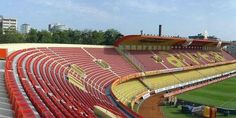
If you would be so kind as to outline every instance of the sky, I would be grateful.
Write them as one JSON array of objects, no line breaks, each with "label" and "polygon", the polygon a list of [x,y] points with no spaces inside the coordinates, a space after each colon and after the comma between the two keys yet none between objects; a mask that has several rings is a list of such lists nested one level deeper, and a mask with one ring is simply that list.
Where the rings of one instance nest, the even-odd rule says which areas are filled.
[{"label": "sky", "polygon": [[18,26],[24,23],[29,23],[32,27],[40,30],[48,28],[48,24],[60,23],[65,25],[70,28],[81,30],[87,29],[104,30],[111,28],[117,29],[117,30],[126,35],[131,34],[140,34],[140,29],[146,34],[158,34],[158,25],[162,23],[163,29],[163,35],[179,35],[185,37],[201,33],[207,30],[209,35],[214,35],[224,40],[236,40],[236,0],[0,0],[0,14],[7,18],[17,18]]}]

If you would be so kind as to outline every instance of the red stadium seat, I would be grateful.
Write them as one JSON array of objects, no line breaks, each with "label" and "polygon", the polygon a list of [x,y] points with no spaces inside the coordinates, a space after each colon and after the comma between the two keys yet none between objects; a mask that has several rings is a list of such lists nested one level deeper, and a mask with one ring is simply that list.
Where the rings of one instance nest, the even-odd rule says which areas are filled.
[{"label": "red stadium seat", "polygon": [[[106,90],[111,84],[113,82],[121,77],[131,74],[139,72],[113,48],[70,48],[58,47],[56,48],[33,48],[16,51],[7,58],[6,65],[6,75],[5,73],[7,91],[9,92],[9,97],[17,117],[36,117],[37,113],[42,117],[96,117],[93,112],[94,106],[99,105],[110,110],[113,113],[121,117],[125,117],[123,113],[113,104],[106,94]],[[177,68],[168,61],[168,53],[175,55],[191,53],[192,54],[196,52],[192,51],[173,50],[171,51],[165,51],[166,55],[158,51],[130,51],[130,54],[134,56],[141,64],[145,65],[145,71],[162,70],[168,68]],[[83,90],[77,87],[66,79],[69,74],[82,83],[86,90]],[[69,66],[73,64],[77,65],[86,73],[86,77],[80,77],[80,75]],[[192,66],[197,65],[189,58],[185,54],[180,57],[185,59],[184,66]],[[97,59],[100,59],[107,63],[111,68],[104,69],[93,61]],[[158,55],[164,61],[160,63],[157,63],[151,58],[154,54]],[[232,60],[235,59],[225,52],[223,50],[221,53],[226,60]],[[210,63],[207,59],[203,59],[200,64]],[[16,64],[12,63],[14,59],[17,63]],[[15,70],[17,75],[14,75]],[[178,56],[173,58],[179,58]],[[17,56],[20,58],[15,58]],[[22,88],[19,87],[20,84]]]}]

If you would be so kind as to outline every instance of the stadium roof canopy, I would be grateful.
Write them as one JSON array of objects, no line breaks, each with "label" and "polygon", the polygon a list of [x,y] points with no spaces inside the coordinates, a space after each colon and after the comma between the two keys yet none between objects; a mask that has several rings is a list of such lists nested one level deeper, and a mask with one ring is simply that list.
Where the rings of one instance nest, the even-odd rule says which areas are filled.
[{"label": "stadium roof canopy", "polygon": [[167,37],[161,36],[143,35],[128,35],[119,39],[115,42],[115,46],[118,47],[120,45],[161,45],[178,46],[183,45],[187,43],[189,43],[189,46],[204,46],[215,47],[220,44],[221,47],[230,44],[230,42],[224,42],[216,40],[200,39],[191,39],[179,37]]}]

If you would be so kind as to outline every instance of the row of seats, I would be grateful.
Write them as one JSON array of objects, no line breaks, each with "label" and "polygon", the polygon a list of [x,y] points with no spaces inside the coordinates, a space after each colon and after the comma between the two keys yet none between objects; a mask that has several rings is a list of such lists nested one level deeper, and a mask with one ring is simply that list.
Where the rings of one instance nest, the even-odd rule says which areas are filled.
[{"label": "row of seats", "polygon": [[142,80],[146,85],[155,90],[156,89],[157,89],[173,85],[178,84],[185,82],[187,82],[199,79],[206,77],[215,76],[213,75],[221,74],[227,72],[232,71],[236,69],[236,63],[234,63],[232,64],[222,65],[213,67],[203,68],[192,70],[180,72],[164,74],[153,76],[148,77]]},{"label": "row of seats", "polygon": [[150,87],[148,88],[154,89],[166,87],[170,85],[172,85],[179,84],[181,81],[177,79],[177,78],[172,75],[168,73],[169,74],[164,74],[156,76],[152,76],[144,78],[142,81],[148,86]]},{"label": "row of seats", "polygon": [[[67,100],[69,99],[64,96],[66,96],[64,92],[58,93],[60,90],[57,89],[56,81],[54,80],[57,78],[51,78],[49,74],[51,73],[46,74],[46,72],[50,72],[51,71],[47,71],[45,72],[43,65],[47,66],[42,62],[45,57],[45,55],[41,52],[39,52],[37,56],[37,53],[34,53],[34,56],[36,56],[39,58],[34,57],[29,61],[28,62],[25,66],[29,68],[26,72],[32,74],[29,78],[36,86],[36,91],[42,99],[46,105],[48,109],[49,110],[57,117],[63,117],[61,116],[68,117],[79,117],[78,115],[84,116],[88,116],[91,114],[92,116],[92,113],[89,114],[89,111],[85,110],[85,111],[82,110],[83,106],[79,106],[75,103],[73,105],[73,102],[77,102],[78,101]],[[48,69],[52,70],[48,67],[44,68],[47,69]],[[31,66],[33,69],[30,68]]]},{"label": "row of seats", "polygon": [[[121,55],[119,55],[119,53],[115,50],[113,49],[115,48],[86,48],[87,51],[94,56],[99,59],[103,59],[105,62],[109,63],[109,64],[114,72],[115,72],[120,76],[125,76],[133,73],[137,73],[137,70],[136,70],[132,68],[130,68],[131,65],[125,61]],[[128,68],[123,68],[125,67],[130,67]]]},{"label": "row of seats", "polygon": [[[170,68],[174,68],[199,65],[204,65],[212,63],[223,62],[227,61],[234,60],[234,57],[233,57],[224,51],[223,50],[219,51],[203,51],[197,50],[199,51],[193,50],[184,50],[178,49],[180,50],[159,51],[147,51],[149,50],[143,51],[132,51],[134,50],[129,51],[132,56],[133,56],[144,66],[145,70],[146,71],[161,70]],[[158,57],[158,63],[156,60],[155,61],[153,57]]]},{"label": "row of seats", "polygon": [[145,70],[145,71],[158,70],[162,70],[168,68],[162,63],[157,63],[154,61],[152,57],[154,54],[149,51],[130,51],[130,54],[134,56],[143,66]]},{"label": "row of seats", "polygon": [[[10,93],[14,92],[12,88],[18,88],[17,81],[19,80],[26,94],[24,96],[20,88],[17,89],[18,94],[22,94],[21,99],[24,100],[24,107],[26,110],[22,112],[17,111],[22,108],[13,107],[19,117],[25,115],[34,117],[38,114],[42,117],[95,117],[93,111],[95,104],[109,110],[115,114],[122,117],[123,115],[116,106],[113,105],[111,101],[106,95],[105,90],[112,82],[120,77],[128,74],[138,72],[122,58],[118,54],[113,48],[106,50],[105,48],[102,50],[98,49],[100,53],[95,55],[94,50],[79,48],[40,48],[36,49],[32,48],[33,49],[21,50],[9,56],[7,60],[6,76],[6,80],[9,80],[12,85],[7,89]],[[73,74],[76,79],[80,79],[83,83],[85,85],[86,91],[80,89],[69,83],[66,77],[68,73]],[[68,66],[72,64],[75,64],[86,72],[86,78],[81,78],[79,74],[72,71]],[[110,64],[111,68],[110,70],[105,70],[94,63],[93,59],[102,59]],[[12,100],[11,102],[13,106],[18,105],[19,100]],[[15,78],[13,72],[15,69],[20,78]],[[112,55],[116,57],[114,62],[110,56]],[[28,104],[27,98],[32,104]],[[120,63],[119,68],[115,66]],[[14,59],[17,65],[13,64]],[[10,95],[14,98],[15,94]]]},{"label": "row of seats", "polygon": [[196,80],[202,78],[204,78],[204,76],[198,72],[194,70],[189,70],[191,71],[186,71],[175,73],[173,73],[173,76],[179,80],[181,81],[179,82],[187,82],[192,80]]},{"label": "row of seats", "polygon": [[134,96],[135,96],[148,90],[139,80],[133,80],[129,81],[119,84],[113,88],[114,95],[124,104],[128,106],[131,102]]},{"label": "row of seats", "polygon": [[220,73],[220,71],[219,71],[214,68],[203,68],[201,69],[197,69],[198,72],[203,75],[207,77],[210,76],[216,75]]},{"label": "row of seats", "polygon": [[227,71],[231,71],[233,70],[231,69],[236,67],[236,63],[232,64],[231,64],[227,66],[227,65],[216,66],[215,69],[222,72]]},{"label": "row of seats", "polygon": [[9,56],[8,55],[7,60],[5,68],[5,78],[6,86],[8,93],[10,101],[11,105],[12,103],[12,108],[15,112],[15,117],[19,118],[20,117],[29,117],[33,118],[36,117],[36,116],[29,103],[28,101],[27,103],[27,98],[25,96],[25,92],[24,94],[21,90],[22,86],[19,86],[19,84],[15,79],[16,76],[15,76],[13,72],[13,68],[12,63],[13,65],[13,59],[19,54],[23,52],[20,50],[13,53]]},{"label": "row of seats", "polygon": [[[123,76],[138,72],[134,67],[119,55],[114,48],[68,48],[51,47],[49,48],[34,48],[19,50],[13,53],[7,58],[5,72],[6,84],[10,99],[17,117],[70,117],[96,117],[93,111],[94,106],[99,106],[110,111],[116,115],[121,117],[125,117],[123,113],[115,106],[107,96],[106,90],[110,85],[113,82]],[[141,63],[145,65],[145,69],[150,70],[159,70],[169,68],[173,68],[185,66],[197,65],[197,62],[204,64],[210,63],[210,60],[215,60],[211,57],[214,55],[218,55],[217,60],[232,60],[231,56],[224,52],[220,54],[215,52],[208,53],[200,52],[197,55],[203,55],[202,58],[196,61],[192,56],[188,57],[185,55],[194,55],[197,51],[182,51],[179,50],[175,51],[163,52],[159,51],[135,51],[131,52]],[[154,76],[144,79],[143,82],[151,88],[155,89],[165,87],[171,85],[189,81],[235,69],[236,65],[231,63],[230,65],[207,68],[184,72]],[[133,80],[117,85],[114,89],[116,97],[125,105],[129,105],[134,96],[148,90],[139,80]],[[83,89],[77,87],[68,81],[68,76],[73,76],[73,80],[80,82]],[[110,68],[105,69],[94,62],[101,59],[108,64]],[[82,70],[87,75],[83,76],[69,66],[76,65],[76,67]],[[158,55],[163,61],[159,62],[155,62],[151,56]],[[225,58],[220,57],[221,54],[226,55]],[[184,57],[186,61],[182,61]]]}]

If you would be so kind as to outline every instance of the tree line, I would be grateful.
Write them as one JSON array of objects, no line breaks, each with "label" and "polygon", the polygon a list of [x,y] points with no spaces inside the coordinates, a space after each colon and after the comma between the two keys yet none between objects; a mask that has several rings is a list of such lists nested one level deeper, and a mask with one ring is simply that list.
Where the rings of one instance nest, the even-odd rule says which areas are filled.
[{"label": "tree line", "polygon": [[22,34],[18,32],[14,31],[5,31],[4,34],[1,30],[0,33],[0,43],[54,43],[73,44],[83,44],[102,45],[113,45],[116,39],[117,39],[123,36],[120,32],[114,29],[109,29],[105,31],[99,30],[70,30],[72,29],[61,31],[57,31],[51,32],[44,30],[39,31],[35,29],[31,29],[29,33],[27,34]]}]

